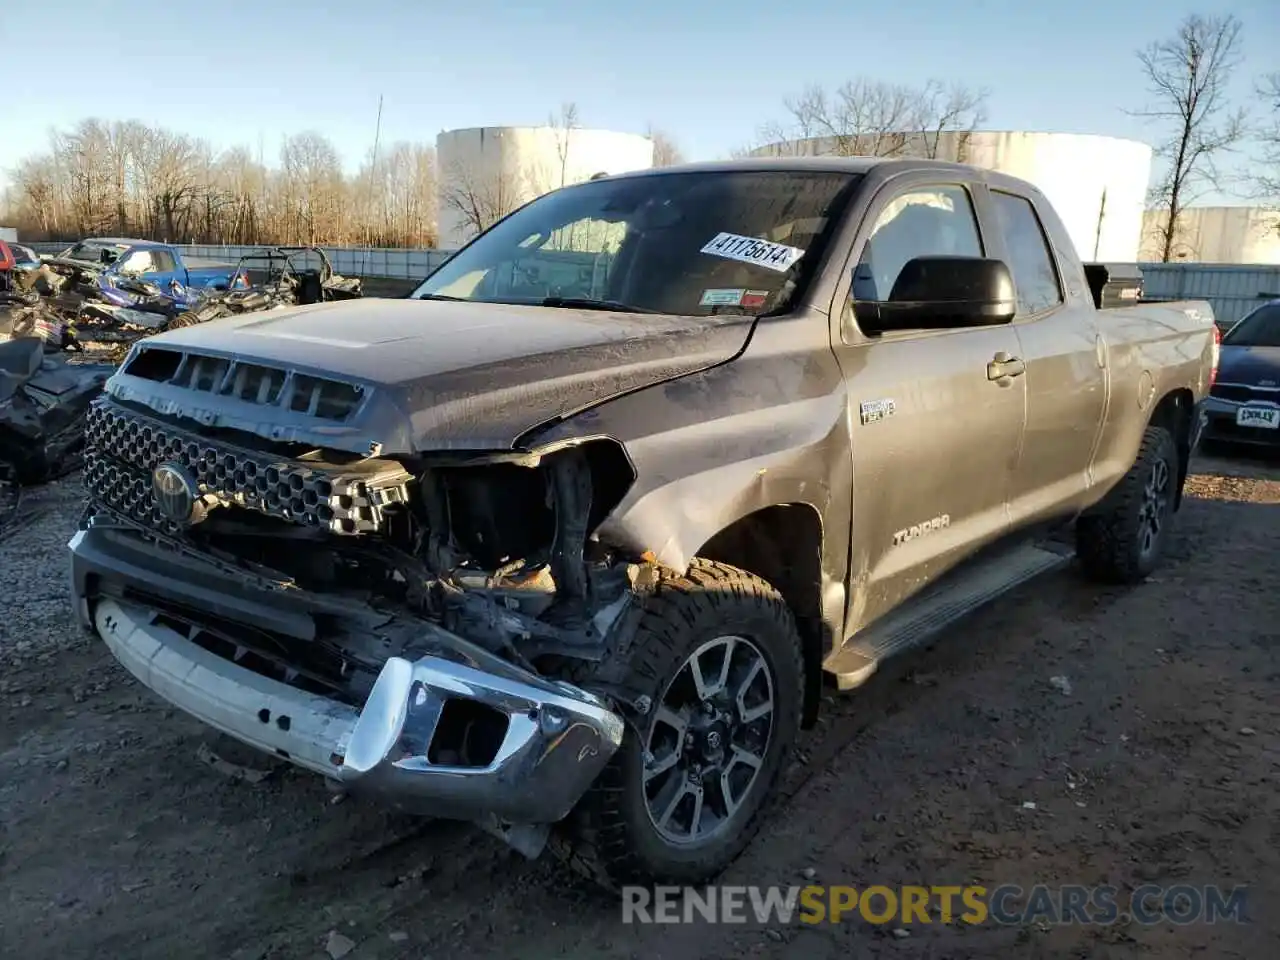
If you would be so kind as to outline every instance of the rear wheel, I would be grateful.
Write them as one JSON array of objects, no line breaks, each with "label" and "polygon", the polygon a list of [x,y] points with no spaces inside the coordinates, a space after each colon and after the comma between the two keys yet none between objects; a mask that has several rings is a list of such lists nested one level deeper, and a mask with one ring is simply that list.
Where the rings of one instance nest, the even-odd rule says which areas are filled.
[{"label": "rear wheel", "polygon": [[1077,554],[1087,575],[1102,582],[1125,584],[1142,580],[1158,565],[1169,537],[1180,467],[1177,448],[1171,433],[1163,427],[1151,426],[1146,430],[1137,460],[1100,507],[1077,522]]},{"label": "rear wheel", "polygon": [[741,851],[758,829],[767,799],[794,741],[801,711],[804,673],[800,641],[792,614],[778,592],[756,576],[726,565],[696,559],[685,576],[667,575],[661,579],[632,642],[623,684],[649,698],[650,709],[628,733],[608,767],[557,832],[551,847],[574,868],[608,887],[634,883],[701,883],[722,871]]}]

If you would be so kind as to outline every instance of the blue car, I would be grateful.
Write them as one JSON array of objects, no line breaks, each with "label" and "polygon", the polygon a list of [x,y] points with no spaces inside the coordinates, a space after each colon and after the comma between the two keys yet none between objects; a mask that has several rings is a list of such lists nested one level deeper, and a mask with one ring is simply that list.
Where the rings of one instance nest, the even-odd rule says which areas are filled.
[{"label": "blue car", "polygon": [[205,291],[227,289],[236,264],[185,256],[177,246],[149,241],[123,238],[90,238],[78,242],[56,256],[44,259],[53,269],[68,276],[85,292],[90,292],[107,303],[122,307],[131,307],[149,295],[136,289],[140,281],[174,302],[179,311],[197,302]]},{"label": "blue car", "polygon": [[1280,447],[1280,298],[1264,303],[1234,325],[1222,338],[1217,379],[1205,404],[1207,419],[1204,440],[1276,447]]}]

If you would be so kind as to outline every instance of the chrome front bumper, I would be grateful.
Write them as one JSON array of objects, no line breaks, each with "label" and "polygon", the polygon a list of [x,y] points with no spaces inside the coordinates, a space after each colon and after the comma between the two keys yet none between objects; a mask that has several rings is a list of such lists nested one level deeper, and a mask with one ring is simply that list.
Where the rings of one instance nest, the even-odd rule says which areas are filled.
[{"label": "chrome front bumper", "polygon": [[[470,821],[493,817],[511,824],[551,824],[566,816],[621,744],[623,720],[591,693],[522,670],[461,640],[458,656],[426,656],[414,661],[392,656],[385,664],[362,710],[284,684],[245,669],[202,648],[159,622],[148,608],[103,597],[86,609],[94,630],[128,670],[156,694],[210,726],[259,749],[341,782],[352,794],[366,794],[412,813]],[[428,749],[447,699],[474,700],[507,716],[506,733],[492,761],[483,767],[441,765],[428,760]],[[70,542],[74,554],[81,532]]]}]

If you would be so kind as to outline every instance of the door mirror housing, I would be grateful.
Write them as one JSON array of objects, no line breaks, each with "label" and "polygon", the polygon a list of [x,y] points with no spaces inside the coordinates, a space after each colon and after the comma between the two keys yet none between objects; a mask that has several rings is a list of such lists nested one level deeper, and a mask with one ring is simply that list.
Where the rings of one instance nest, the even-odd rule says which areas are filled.
[{"label": "door mirror housing", "polygon": [[970,257],[931,256],[912,259],[903,267],[886,301],[855,300],[853,306],[857,322],[864,332],[874,334],[899,330],[929,330],[1001,325],[1011,322],[1017,311],[1016,293],[1011,273],[1005,263],[998,259]]}]

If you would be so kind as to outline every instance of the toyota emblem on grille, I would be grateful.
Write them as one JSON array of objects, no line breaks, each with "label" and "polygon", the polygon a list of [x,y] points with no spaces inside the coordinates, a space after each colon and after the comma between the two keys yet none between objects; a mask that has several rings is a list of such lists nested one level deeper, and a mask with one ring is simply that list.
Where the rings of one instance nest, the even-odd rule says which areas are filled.
[{"label": "toyota emblem on grille", "polygon": [[155,468],[152,475],[152,484],[157,507],[162,515],[173,522],[185,524],[193,521],[199,495],[196,481],[186,468],[177,463],[162,463]]}]

